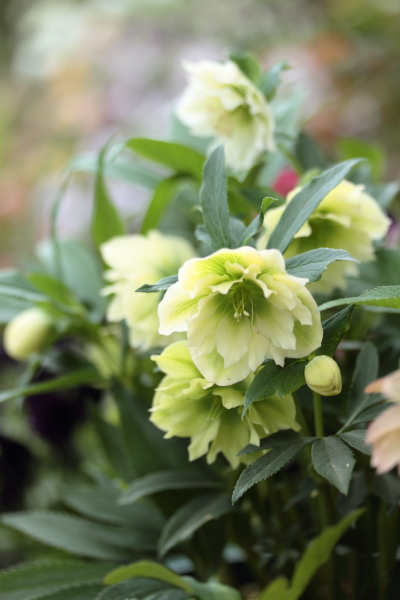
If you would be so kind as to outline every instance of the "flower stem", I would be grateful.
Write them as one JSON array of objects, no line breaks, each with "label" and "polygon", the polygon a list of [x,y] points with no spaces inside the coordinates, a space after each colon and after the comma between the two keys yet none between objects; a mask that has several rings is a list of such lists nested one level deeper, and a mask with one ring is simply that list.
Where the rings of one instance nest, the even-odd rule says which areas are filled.
[{"label": "flower stem", "polygon": [[315,433],[317,437],[324,437],[324,432],[323,421],[322,410],[321,395],[313,391],[313,399],[314,415],[315,429]]}]

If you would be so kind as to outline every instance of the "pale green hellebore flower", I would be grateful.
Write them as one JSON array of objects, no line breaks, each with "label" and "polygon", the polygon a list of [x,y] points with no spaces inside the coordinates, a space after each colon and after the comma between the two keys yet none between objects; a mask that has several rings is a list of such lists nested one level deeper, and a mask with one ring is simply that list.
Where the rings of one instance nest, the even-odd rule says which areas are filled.
[{"label": "pale green hellebore flower", "polygon": [[166,338],[158,334],[158,324],[157,307],[163,293],[136,293],[136,290],[144,284],[153,284],[165,277],[175,275],[182,264],[195,255],[194,250],[188,242],[181,238],[162,234],[156,231],[151,231],[146,235],[129,235],[112,238],[101,246],[101,251],[104,262],[111,268],[105,274],[105,279],[112,284],[103,289],[103,295],[114,294],[108,307],[107,316],[108,322],[117,322],[125,320],[129,328],[129,338],[131,347],[145,350],[152,347],[165,346],[175,338]]},{"label": "pale green hellebore flower", "polygon": [[201,61],[196,63],[184,62],[184,67],[187,73],[189,83],[177,107],[177,115],[181,121],[189,127],[194,135],[202,137],[215,137],[224,144],[226,162],[235,172],[247,172],[258,160],[263,152],[275,150],[273,134],[275,126],[271,108],[263,94],[244,74],[234,62],[219,63],[214,61]]},{"label": "pale green hellebore flower", "polygon": [[338,365],[331,357],[324,355],[319,355],[314,358],[306,365],[304,374],[306,383],[311,390],[323,396],[333,396],[339,394],[342,389],[342,384],[341,373]]},{"label": "pale green hellebore flower", "polygon": [[31,355],[43,351],[51,341],[54,331],[54,323],[52,318],[43,310],[37,307],[33,307],[20,313],[5,326],[3,342],[6,353],[12,358],[18,361],[24,361]]},{"label": "pale green hellebore flower", "polygon": [[[372,196],[364,191],[364,186],[344,180],[327,195],[296,234],[293,241],[285,253],[287,258],[321,247],[339,249],[343,249],[349,252],[352,257],[362,262],[368,262],[374,259],[375,253],[373,242],[381,239],[386,235],[391,221],[385,214]],[[346,276],[358,276],[358,267],[355,262],[337,261],[329,266],[322,276],[320,280],[310,285],[311,291],[329,293],[336,287],[342,289],[346,288]],[[294,197],[301,188],[296,188],[288,194],[285,205],[267,211],[264,220],[264,230],[257,242],[257,246],[260,250],[265,247],[272,232],[277,225],[287,205]]]},{"label": "pale green hellebore flower", "polygon": [[320,346],[323,334],[320,317],[315,301],[305,286],[308,280],[291,276],[286,272],[283,256],[278,250],[265,250],[260,252],[250,246],[235,249],[222,249],[205,258],[188,260],[179,271],[179,281],[168,289],[159,306],[160,333],[164,335],[187,331],[188,345],[194,363],[204,378],[208,381],[221,386],[231,385],[244,379],[258,368],[266,357],[272,359],[283,367],[285,358],[303,358]]},{"label": "pale green hellebore flower", "polygon": [[[165,437],[190,437],[189,456],[191,461],[207,454],[207,462],[212,464],[220,451],[234,468],[241,462],[249,462],[249,456],[236,457],[237,453],[250,443],[258,446],[263,438],[282,429],[293,429],[297,431],[301,428],[295,420],[296,409],[292,396],[280,398],[274,397],[254,403],[247,412],[243,421],[241,417],[246,389],[253,379],[253,374],[236,386],[219,387],[204,379],[194,364],[185,340],[171,344],[160,356],[152,356],[162,371],[166,374],[156,391],[153,401],[151,420],[157,427],[166,432]],[[255,460],[252,454],[250,460]]]}]

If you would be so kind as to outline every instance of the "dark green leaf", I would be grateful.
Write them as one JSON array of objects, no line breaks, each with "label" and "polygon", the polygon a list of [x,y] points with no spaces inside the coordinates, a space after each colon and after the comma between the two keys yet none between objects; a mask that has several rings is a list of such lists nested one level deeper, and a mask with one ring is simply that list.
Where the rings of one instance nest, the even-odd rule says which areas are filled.
[{"label": "dark green leaf", "polygon": [[354,448],[360,451],[365,454],[370,455],[371,453],[371,449],[370,445],[365,443],[366,430],[354,430],[346,433],[340,434],[340,437],[347,443]]},{"label": "dark green leaf", "polygon": [[400,502],[400,481],[399,477],[391,473],[387,473],[382,475],[375,475],[373,482],[373,489],[374,493],[391,507],[398,506]]},{"label": "dark green leaf", "polygon": [[256,235],[262,226],[263,225],[265,212],[266,212],[270,205],[276,201],[276,199],[271,197],[265,197],[262,202],[260,212],[254,219],[246,229],[239,242],[238,246],[245,246],[252,237]]},{"label": "dark green leaf", "polygon": [[98,596],[96,600],[186,600],[192,597],[188,593],[181,589],[179,589],[164,582],[155,579],[143,578],[134,578],[128,579],[120,583],[107,588]]},{"label": "dark green leaf", "polygon": [[323,338],[321,346],[316,352],[319,355],[333,356],[334,353],[338,345],[350,327],[354,306],[350,306],[337,313],[322,323],[323,329]]},{"label": "dark green leaf", "polygon": [[2,402],[20,397],[27,397],[41,393],[45,393],[59,390],[63,390],[78,387],[81,385],[89,385],[101,383],[102,379],[96,371],[92,368],[83,368],[49,380],[32,384],[6,391],[0,392],[0,402]]},{"label": "dark green leaf", "polygon": [[278,248],[283,254],[292,241],[294,236],[318,206],[328,193],[340,183],[354,166],[360,162],[359,160],[351,160],[339,164],[325,171],[320,175],[316,177],[299,191],[287,206],[277,226],[272,233],[268,242],[268,248]]},{"label": "dark green leaf", "polygon": [[259,85],[260,88],[268,100],[271,101],[275,95],[278,87],[280,83],[280,79],[282,72],[290,68],[289,64],[285,61],[280,61],[273,66],[265,75]]},{"label": "dark green leaf", "polygon": [[184,577],[184,580],[192,587],[196,597],[199,600],[242,600],[242,597],[238,591],[228,586],[213,582],[202,583],[190,577]]},{"label": "dark green leaf", "polygon": [[169,490],[184,489],[209,488],[217,488],[221,486],[220,482],[210,478],[199,472],[193,471],[180,471],[166,470],[161,472],[152,473],[134,481],[122,494],[119,501],[120,505],[130,504],[140,499],[161,491]]},{"label": "dark green leaf", "polygon": [[321,565],[328,561],[333,550],[339,540],[345,532],[359,517],[363,512],[362,508],[353,512],[340,521],[339,523],[324,530],[319,537],[313,540],[304,553],[302,557],[296,566],[293,576],[289,593],[283,597],[286,600],[298,600],[305,590],[311,579]]},{"label": "dark green leaf", "polygon": [[169,276],[164,278],[160,280],[156,283],[151,285],[147,284],[143,285],[135,291],[137,292],[146,293],[153,293],[167,290],[169,287],[178,281],[178,275]]},{"label": "dark green leaf", "polygon": [[261,75],[261,71],[260,66],[257,60],[251,53],[247,52],[239,52],[231,51],[229,55],[230,60],[236,63],[241,70],[252,82],[257,83]]},{"label": "dark green leaf", "polygon": [[203,181],[200,192],[200,200],[203,212],[203,218],[204,224],[211,238],[212,246],[214,251],[224,247],[229,248],[232,246],[230,221],[228,208],[227,195],[227,182],[225,172],[224,150],[221,144],[209,155],[204,166],[203,177]]},{"label": "dark green leaf", "polygon": [[92,584],[101,583],[104,577],[113,567],[112,563],[87,563],[76,561],[47,560],[19,566],[0,572],[0,600],[36,600],[58,590],[71,585],[87,584],[88,588]]},{"label": "dark green leaf", "polygon": [[352,425],[356,425],[368,423],[373,420],[382,412],[388,408],[391,405],[387,403],[382,403],[381,398],[378,405],[368,407],[357,415],[353,422],[352,420]]},{"label": "dark green leaf", "polygon": [[282,430],[268,436],[261,440],[260,445],[258,446],[250,444],[238,453],[238,456],[274,448],[280,448],[291,445],[294,443],[298,443],[302,440],[307,440],[309,444],[316,439],[312,437],[308,438],[302,437],[297,433],[292,430]]},{"label": "dark green leaf", "polygon": [[321,169],[325,169],[325,161],[321,152],[313,139],[302,131],[298,136],[295,148],[295,155],[304,172],[314,168]]},{"label": "dark green leaf", "polygon": [[334,435],[329,437],[317,439],[313,444],[311,452],[312,460],[314,468],[321,476],[325,478],[344,494],[347,495],[351,477],[355,462],[352,452],[344,442]]},{"label": "dark green leaf", "polygon": [[243,415],[245,414],[250,405],[256,401],[265,399],[277,394],[279,398],[286,396],[305,384],[304,371],[306,365],[306,361],[296,361],[287,365],[282,368],[277,366],[271,359],[262,368],[257,374],[246,392],[244,402]]},{"label": "dark green leaf", "polygon": [[102,584],[82,584],[78,585],[72,584],[56,591],[39,596],[35,596],[35,600],[93,600],[103,591],[104,587]]},{"label": "dark green leaf", "polygon": [[351,480],[347,497],[340,493],[337,499],[337,507],[341,515],[344,516],[357,508],[365,502],[368,494],[368,489],[366,477],[366,473],[363,471],[354,471]]},{"label": "dark green leaf", "polygon": [[85,516],[95,520],[136,530],[149,530],[159,533],[164,523],[164,519],[160,513],[151,505],[142,503],[137,503],[122,507],[117,504],[119,494],[118,490],[99,488],[94,486],[84,485],[77,486],[68,486],[68,490],[62,496],[62,501],[69,507]]},{"label": "dark green leaf", "polygon": [[234,503],[250,488],[261,481],[266,479],[273,475],[278,471],[297,455],[304,447],[310,443],[311,438],[300,438],[295,441],[290,442],[286,445],[279,446],[274,448],[251,464],[243,471],[236,484],[231,501]]},{"label": "dark green leaf", "polygon": [[124,227],[116,208],[113,203],[106,188],[104,180],[104,166],[105,156],[108,150],[108,145],[99,153],[98,166],[95,185],[94,205],[91,229],[92,233],[92,239],[97,247],[112,237],[124,234]]},{"label": "dark green leaf", "polygon": [[369,406],[371,401],[371,395],[365,393],[365,387],[377,378],[379,366],[379,357],[376,349],[372,343],[367,342],[363,347],[357,357],[356,364],[351,384],[347,409],[347,418],[344,428],[348,428],[350,424],[354,422],[355,418]]},{"label": "dark green leaf", "polygon": [[286,269],[289,274],[297,277],[308,278],[309,282],[313,282],[319,280],[324,272],[330,264],[336,261],[348,261],[359,262],[352,257],[349,253],[344,250],[325,248],[319,248],[301,254],[288,259],[286,262]]},{"label": "dark green leaf", "polygon": [[164,556],[170,549],[181,543],[190,539],[195,532],[206,523],[214,519],[217,519],[233,509],[227,494],[213,494],[197,496],[179,508],[168,521],[165,526],[159,540],[159,552],[160,556]]},{"label": "dark green leaf", "polygon": [[368,291],[357,297],[348,298],[344,298],[327,302],[319,306],[318,310],[322,311],[333,307],[352,304],[357,305],[383,307],[393,309],[400,309],[400,286],[383,286]]},{"label": "dark green leaf", "polygon": [[2,516],[1,520],[4,524],[24,533],[45,544],[81,556],[106,560],[123,561],[136,558],[133,549],[141,552],[145,549],[150,550],[154,548],[157,537],[130,531],[122,528],[92,522],[88,520],[53,511],[28,511],[30,512],[10,513]]},{"label": "dark green leaf", "polygon": [[143,220],[140,232],[145,235],[149,230],[157,228],[169,204],[173,200],[182,181],[182,176],[173,176],[160,182],[156,188],[153,196],[150,202]]},{"label": "dark green leaf", "polygon": [[130,149],[144,157],[150,160],[158,163],[172,170],[178,174],[187,175],[191,176],[199,181],[201,180],[204,157],[196,151],[189,147],[174,143],[143,138],[135,138],[129,140],[126,145]]},{"label": "dark green leaf", "polygon": [[241,246],[240,241],[243,237],[246,229],[245,224],[241,220],[234,217],[230,216],[231,240],[231,244],[232,248],[237,248]]},{"label": "dark green leaf", "polygon": [[110,572],[104,579],[104,583],[108,585],[119,583],[127,579],[137,577],[154,579],[182,589],[189,593],[193,592],[191,588],[179,575],[162,565],[152,561],[140,561],[132,564],[119,567]]}]

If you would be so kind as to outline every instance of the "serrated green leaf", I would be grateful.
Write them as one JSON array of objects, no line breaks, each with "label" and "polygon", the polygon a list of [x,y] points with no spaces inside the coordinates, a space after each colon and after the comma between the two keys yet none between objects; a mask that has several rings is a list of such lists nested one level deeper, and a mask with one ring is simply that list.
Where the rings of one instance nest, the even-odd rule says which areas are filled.
[{"label": "serrated green leaf", "polygon": [[6,525],[24,533],[37,540],[52,547],[58,548],[79,556],[107,560],[123,561],[136,558],[134,551],[154,550],[157,536],[146,532],[141,534],[118,527],[96,523],[85,519],[54,511],[30,511],[18,513],[10,513],[2,516],[1,521]]},{"label": "serrated green leaf", "polygon": [[235,503],[246,491],[259,482],[268,478],[276,473],[298,454],[304,447],[310,443],[310,438],[300,438],[288,444],[274,448],[251,464],[243,471],[236,484],[232,497],[232,502]]},{"label": "serrated green leaf", "polygon": [[352,257],[349,253],[344,250],[325,248],[318,248],[301,254],[288,259],[286,262],[286,270],[290,275],[298,277],[307,278],[311,282],[318,281],[329,265],[336,261],[348,261],[359,262]]},{"label": "serrated green leaf", "polygon": [[162,565],[152,561],[141,561],[120,567],[107,574],[104,580],[104,584],[109,585],[119,583],[127,579],[137,577],[155,579],[182,589],[189,593],[192,593],[192,589],[179,575]]},{"label": "serrated green leaf", "polygon": [[214,582],[202,583],[190,577],[184,577],[184,580],[192,587],[196,597],[199,600],[242,600],[242,597],[238,591],[228,586]]},{"label": "serrated green leaf", "polygon": [[219,518],[232,510],[232,507],[227,494],[213,494],[197,496],[179,508],[167,522],[159,540],[159,552],[160,556],[164,556],[169,550],[182,542],[190,539],[195,532],[206,523],[214,519]]},{"label": "serrated green leaf", "polygon": [[275,95],[278,87],[280,83],[280,79],[282,72],[290,68],[289,62],[285,61],[281,61],[273,65],[269,70],[264,76],[259,85],[260,88],[268,100],[271,101]]},{"label": "serrated green leaf", "polygon": [[236,455],[239,456],[264,450],[275,448],[279,448],[291,445],[291,444],[300,442],[301,440],[305,441],[307,440],[309,444],[317,438],[311,437],[302,437],[297,433],[292,430],[282,430],[268,436],[260,441],[260,446],[249,444]]},{"label": "serrated green leaf", "polygon": [[142,234],[146,234],[149,230],[157,228],[168,206],[176,195],[178,189],[182,182],[182,176],[173,176],[160,182],[156,188],[153,196],[150,202],[143,220],[140,232]]},{"label": "serrated green leaf", "polygon": [[37,600],[61,588],[82,584],[88,585],[101,583],[104,577],[113,567],[113,563],[94,563],[74,561],[47,560],[10,568],[0,573],[0,600]]},{"label": "serrated green leaf", "polygon": [[400,286],[383,286],[368,291],[357,297],[348,298],[344,298],[327,302],[319,306],[318,310],[321,311],[338,306],[353,304],[356,305],[371,306],[394,309],[400,309]]},{"label": "serrated green leaf", "polygon": [[141,503],[137,503],[122,507],[117,504],[120,492],[116,489],[106,489],[88,485],[80,485],[73,486],[69,485],[67,490],[61,497],[62,501],[69,507],[85,516],[98,521],[115,525],[120,525],[135,530],[160,532],[165,520],[161,514],[152,505]]},{"label": "serrated green leaf", "polygon": [[103,177],[105,156],[108,150],[107,145],[99,154],[94,196],[94,204],[91,228],[92,238],[97,247],[111,238],[120,235],[124,235],[124,227],[117,210],[112,201],[107,190]]},{"label": "serrated green leaf", "polygon": [[284,600],[297,600],[299,599],[314,575],[321,565],[328,561],[333,550],[339,540],[345,532],[363,513],[363,509],[359,509],[348,515],[337,524],[324,530],[320,536],[313,540],[296,566],[288,593],[284,596]]},{"label": "serrated green leaf", "polygon": [[140,499],[161,491],[183,489],[212,488],[216,488],[221,487],[221,483],[214,479],[211,479],[200,472],[192,471],[185,471],[166,470],[149,474],[141,478],[134,481],[121,495],[118,504],[123,505],[130,504]]},{"label": "serrated green leaf", "polygon": [[259,214],[254,219],[246,229],[239,241],[238,246],[245,246],[252,237],[256,235],[262,226],[264,221],[264,217],[265,213],[271,204],[275,202],[276,198],[269,197],[265,197],[262,202]]},{"label": "serrated green leaf", "polygon": [[210,154],[205,163],[203,174],[203,181],[200,192],[200,198],[203,214],[203,219],[205,227],[210,236],[213,250],[215,251],[221,248],[231,248],[232,245],[230,221],[227,198],[227,183],[225,171],[225,167],[224,150],[221,144]]},{"label": "serrated green leaf", "polygon": [[305,384],[304,371],[306,365],[306,361],[296,361],[287,365],[282,368],[277,366],[271,359],[262,368],[257,374],[245,394],[244,405],[242,416],[244,416],[248,409],[254,402],[265,399],[277,394],[279,398],[286,396]]},{"label": "serrated green leaf", "polygon": [[169,276],[164,278],[160,280],[156,283],[151,285],[146,283],[136,290],[136,292],[141,293],[154,293],[167,290],[172,285],[178,281],[178,275]]},{"label": "serrated green leaf", "polygon": [[329,192],[341,182],[355,165],[359,163],[359,160],[351,160],[339,164],[325,171],[301,189],[287,205],[283,213],[277,226],[273,231],[268,242],[267,248],[278,248],[283,254],[292,241],[293,237],[314,211]]},{"label": "serrated green leaf", "polygon": [[365,454],[370,455],[371,453],[371,446],[365,442],[366,430],[356,430],[340,434],[340,437],[347,443],[354,448],[360,451]]},{"label": "serrated green leaf", "polygon": [[164,166],[172,170],[178,174],[188,175],[200,181],[202,176],[202,170],[205,158],[201,154],[189,147],[170,142],[141,138],[132,138],[126,143],[126,147],[140,155],[148,159]]},{"label": "serrated green leaf", "polygon": [[317,355],[322,355],[333,356],[334,353],[338,345],[350,327],[353,312],[355,307],[354,306],[350,306],[337,313],[322,323],[323,331],[323,338],[321,346],[316,352]]},{"label": "serrated green leaf", "polygon": [[45,393],[59,390],[63,390],[78,387],[81,385],[90,385],[102,383],[103,380],[94,368],[83,368],[49,380],[35,383],[10,390],[0,392],[0,403],[20,397],[27,397],[41,393]]},{"label": "serrated green leaf", "polygon": [[316,472],[326,479],[336,487],[342,493],[347,495],[353,469],[355,464],[355,460],[351,450],[342,440],[335,436],[317,439],[313,444],[311,451],[312,462]]}]

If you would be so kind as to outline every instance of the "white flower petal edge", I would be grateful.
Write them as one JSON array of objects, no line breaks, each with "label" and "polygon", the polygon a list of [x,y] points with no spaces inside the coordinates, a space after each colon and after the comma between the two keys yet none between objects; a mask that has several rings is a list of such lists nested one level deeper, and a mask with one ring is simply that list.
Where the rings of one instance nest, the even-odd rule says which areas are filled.
[{"label": "white flower petal edge", "polygon": [[265,358],[270,358],[283,367],[285,357],[300,358],[308,355],[320,346],[323,332],[316,304],[310,293],[305,287],[308,280],[291,276],[286,272],[283,256],[278,250],[268,250],[258,251],[250,246],[236,249],[222,249],[205,258],[188,260],[180,269],[178,282],[169,288],[159,306],[160,334],[168,335],[176,331],[187,331],[188,345],[193,361],[200,372],[207,380],[221,386],[231,385],[242,380],[259,366]]}]

